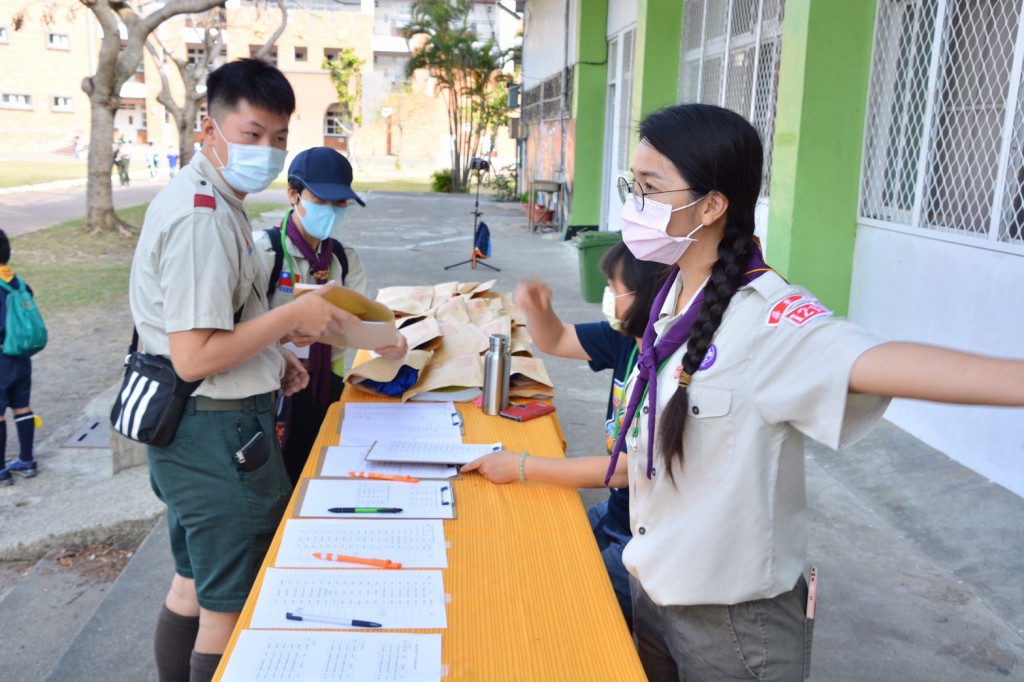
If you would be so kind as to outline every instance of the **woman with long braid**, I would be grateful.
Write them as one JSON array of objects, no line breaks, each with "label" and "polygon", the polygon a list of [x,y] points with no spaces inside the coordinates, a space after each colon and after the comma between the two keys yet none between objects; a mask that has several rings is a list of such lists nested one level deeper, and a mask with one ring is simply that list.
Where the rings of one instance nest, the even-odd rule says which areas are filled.
[{"label": "woman with long braid", "polygon": [[[963,404],[1024,406],[1024,361],[991,358],[919,344],[885,342],[851,322],[837,319],[809,293],[788,283],[766,265],[754,237],[754,207],[761,187],[762,147],[756,130],[739,115],[718,107],[690,103],[663,109],[644,118],[633,166],[635,181],[621,180],[623,240],[638,258],[677,266],[653,304],[637,367],[627,386],[628,404],[609,465],[605,457],[585,458],[578,465],[577,486],[604,485],[629,488],[631,538],[622,555],[631,576],[635,636],[644,668],[651,680],[800,680],[808,674],[811,624],[805,617],[808,589],[802,573],[807,558],[803,436],[808,436],[836,449],[857,441],[879,421],[891,396]],[[544,481],[544,467],[533,467],[530,480]]]}]

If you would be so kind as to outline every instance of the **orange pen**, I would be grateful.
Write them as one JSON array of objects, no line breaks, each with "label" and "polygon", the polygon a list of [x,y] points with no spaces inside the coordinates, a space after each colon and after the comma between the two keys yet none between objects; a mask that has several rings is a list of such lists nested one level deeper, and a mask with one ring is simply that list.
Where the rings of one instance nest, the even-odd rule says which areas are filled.
[{"label": "orange pen", "polygon": [[366,558],[317,552],[313,554],[314,558],[329,561],[367,565],[387,569],[400,569],[403,564],[387,560]]},{"label": "orange pen", "polygon": [[363,472],[349,471],[349,476],[356,478],[379,480],[386,480],[413,483],[418,483],[420,479],[403,475],[390,475],[367,472]]}]

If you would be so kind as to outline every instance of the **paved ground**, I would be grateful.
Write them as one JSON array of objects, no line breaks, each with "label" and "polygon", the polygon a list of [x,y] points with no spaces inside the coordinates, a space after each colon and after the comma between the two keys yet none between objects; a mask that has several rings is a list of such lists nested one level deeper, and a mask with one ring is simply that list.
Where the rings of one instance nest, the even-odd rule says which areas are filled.
[{"label": "paved ground", "polygon": [[[886,423],[862,443],[839,454],[809,444],[807,483],[810,506],[810,558],[822,571],[814,657],[815,680],[1024,680],[1024,501],[958,465]],[[0,578],[14,580],[29,570],[0,601],[0,633],[8,653],[2,677],[6,680],[35,680],[49,669],[52,679],[152,680],[149,656],[153,618],[170,574],[161,523],[115,584],[93,589],[88,579],[51,571],[55,556],[38,564],[12,563]],[[465,259],[470,247],[472,197],[373,193],[365,210],[350,212],[348,242],[359,250],[369,270],[372,287],[498,278],[497,289],[511,290],[519,276],[544,277],[554,288],[556,308],[567,322],[600,319],[599,306],[580,300],[576,250],[551,235],[527,235],[521,206],[483,201],[484,220],[491,226],[495,253],[488,262],[502,269],[500,273],[463,266],[446,272],[442,266]],[[98,390],[91,400],[81,400],[75,419],[49,426],[52,435],[43,445],[44,468],[40,476],[0,491],[0,558],[34,557],[55,544],[112,539],[152,527],[161,511],[150,491],[143,466],[110,476],[110,452],[62,449],[59,444],[89,415],[104,416],[111,396]],[[558,389],[556,402],[572,456],[602,452],[603,439],[596,415],[603,415],[609,381],[578,362],[548,360],[548,367]],[[120,351],[93,358],[89,339],[80,339],[81,357],[118,366]],[[47,211],[72,210],[77,200],[72,196]],[[598,490],[583,493],[588,504],[602,497]],[[68,621],[84,625],[70,640]],[[0,210],[13,210],[6,197],[0,197]],[[74,365],[62,369],[72,379]]]}]

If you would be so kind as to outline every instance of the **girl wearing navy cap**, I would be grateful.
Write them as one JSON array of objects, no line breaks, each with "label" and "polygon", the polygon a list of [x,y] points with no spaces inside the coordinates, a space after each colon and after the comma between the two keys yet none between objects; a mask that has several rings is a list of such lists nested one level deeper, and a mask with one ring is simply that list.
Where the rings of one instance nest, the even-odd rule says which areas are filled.
[{"label": "girl wearing navy cap", "polygon": [[[351,189],[353,174],[351,164],[342,154],[328,147],[315,147],[299,153],[293,160],[288,171],[288,198],[291,208],[287,211],[280,227],[253,233],[262,272],[268,284],[268,297],[271,309],[291,302],[295,283],[320,284],[333,283],[367,294],[367,279],[365,269],[357,252],[334,238],[352,200],[365,207],[364,201]],[[286,402],[278,422],[285,425],[283,455],[287,472],[293,483],[297,483],[330,404],[339,399],[343,388],[344,348],[316,343],[303,348],[287,345],[307,364],[310,374],[309,385]],[[403,357],[408,349],[401,335],[398,345],[376,350],[386,357]]]}]

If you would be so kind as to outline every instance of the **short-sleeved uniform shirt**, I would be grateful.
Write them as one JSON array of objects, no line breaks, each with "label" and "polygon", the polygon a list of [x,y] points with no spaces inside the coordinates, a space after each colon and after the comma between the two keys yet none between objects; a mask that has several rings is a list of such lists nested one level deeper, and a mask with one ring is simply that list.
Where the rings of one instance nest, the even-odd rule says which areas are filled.
[{"label": "short-sleeved uniform shirt", "polygon": [[[292,281],[309,283],[314,281],[310,264],[288,237],[281,231],[286,249],[278,282],[269,302],[271,308],[277,308],[293,300]],[[364,265],[354,248],[343,246],[348,263],[348,270],[343,282],[340,264],[336,257],[332,256],[330,268],[330,279],[338,284],[354,290],[366,296],[367,291],[367,277]],[[275,257],[269,234],[263,230],[258,230],[252,234],[260,269],[260,280],[266,289],[273,269]],[[344,358],[345,348],[335,347],[332,350],[332,362],[337,362]],[[296,272],[291,272],[293,266]]]},{"label": "short-sleeved uniform shirt", "polygon": [[[653,477],[647,479],[647,399],[626,434],[632,539],[624,551],[623,562],[655,603],[662,605],[731,604],[776,596],[793,588],[806,563],[806,510],[803,435],[809,436],[835,449],[851,443],[868,433],[885,412],[889,399],[849,393],[849,375],[859,355],[882,341],[852,322],[836,319],[809,295],[769,271],[738,291],[728,307],[708,353],[688,389],[689,405],[683,437],[684,463],[674,469],[674,484],[668,475],[663,454],[655,447]],[[685,344],[658,370],[658,415],[662,415],[675,390]],[[674,310],[682,284],[677,278],[654,329],[660,335],[679,319]],[[631,392],[635,373],[626,389]]]},{"label": "short-sleeved uniform shirt", "polygon": [[[629,363],[637,344],[635,339],[614,330],[606,320],[601,322],[578,324],[574,325],[580,344],[590,358],[589,365],[594,372],[613,369],[612,384],[610,390],[606,418],[606,435],[614,443],[615,437],[610,434],[613,427],[617,436],[617,422],[622,416],[617,413],[623,397],[626,379],[630,369]],[[624,489],[612,488],[609,493],[608,513],[622,530],[629,529],[628,492]]]},{"label": "short-sleeved uniform shirt", "polygon": [[[129,292],[132,314],[144,348],[149,353],[170,358],[168,334],[196,329],[233,330],[235,312],[242,307],[241,322],[267,312],[266,279],[260,280],[250,221],[242,203],[203,154],[196,154],[155,198],[148,209],[132,265]],[[284,370],[284,359],[278,344],[273,344],[243,363],[205,379],[194,394],[219,399],[238,399],[278,390]]]}]

